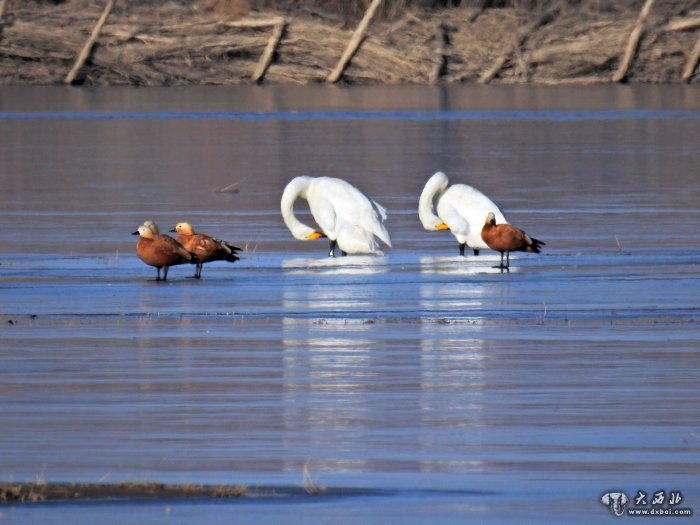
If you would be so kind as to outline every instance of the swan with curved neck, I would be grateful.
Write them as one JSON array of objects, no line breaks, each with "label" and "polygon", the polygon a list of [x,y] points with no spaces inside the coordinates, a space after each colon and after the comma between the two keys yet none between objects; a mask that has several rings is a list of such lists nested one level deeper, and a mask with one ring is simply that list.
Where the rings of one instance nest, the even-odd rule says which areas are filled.
[{"label": "swan with curved neck", "polygon": [[[301,176],[293,179],[286,186],[281,199],[281,212],[285,224],[296,239],[308,240],[326,237],[331,241],[329,256],[334,257],[336,247],[344,254],[380,254],[378,239],[391,248],[391,239],[384,225],[387,216],[384,208],[347,182],[341,179],[329,177],[316,177]],[[307,200],[309,208],[318,228],[313,228],[303,223],[295,217],[293,206],[298,197]]]},{"label": "swan with curved neck", "polygon": [[481,232],[485,217],[492,212],[500,224],[508,222],[498,206],[480,191],[470,186],[463,184],[454,184],[448,187],[449,181],[447,176],[442,172],[436,172],[426,183],[419,200],[419,217],[424,228],[429,231],[449,230],[458,239],[460,255],[464,255],[466,246],[472,249],[475,255],[479,255],[479,250],[490,248],[481,237]]}]

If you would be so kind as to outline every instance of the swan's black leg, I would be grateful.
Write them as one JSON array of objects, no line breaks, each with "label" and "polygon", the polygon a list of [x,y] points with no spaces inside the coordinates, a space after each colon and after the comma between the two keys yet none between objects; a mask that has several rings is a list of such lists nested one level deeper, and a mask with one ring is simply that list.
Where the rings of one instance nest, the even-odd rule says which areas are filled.
[{"label": "swan's black leg", "polygon": [[466,243],[460,243],[459,246],[459,252],[460,256],[464,256],[465,254]]},{"label": "swan's black leg", "polygon": [[479,249],[473,249],[473,254],[476,256],[480,255],[479,254]]},{"label": "swan's black leg", "polygon": [[336,240],[332,240],[330,244],[329,257],[335,257],[335,250],[337,243],[337,241]]}]

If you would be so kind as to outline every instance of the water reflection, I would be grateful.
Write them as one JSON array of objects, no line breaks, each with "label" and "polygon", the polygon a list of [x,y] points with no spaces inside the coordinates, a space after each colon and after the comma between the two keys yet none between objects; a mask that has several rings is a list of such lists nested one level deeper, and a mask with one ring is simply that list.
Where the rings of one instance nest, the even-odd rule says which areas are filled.
[{"label": "water reflection", "polygon": [[[374,378],[372,325],[355,322],[348,324],[347,320],[317,320],[285,318],[283,322],[283,416],[285,432],[285,446],[292,448],[298,447],[300,435],[314,459],[313,470],[332,470],[338,472],[358,472],[366,470],[368,458],[357,452],[363,448],[359,437],[371,431],[375,424],[370,399]],[[299,463],[291,459],[285,467],[286,470],[299,470]]]},{"label": "water reflection", "polygon": [[465,280],[461,279],[448,287],[442,279],[429,278],[433,276],[445,276],[449,277],[472,276],[489,273],[501,273],[500,269],[493,267],[493,263],[500,262],[500,256],[488,255],[478,257],[478,261],[473,257],[424,257],[420,259],[420,273],[426,277],[420,284],[420,296],[421,312],[432,312],[435,317],[440,318],[446,317],[472,321],[479,320],[479,316],[475,317],[473,312],[482,312],[484,307],[484,299],[490,295],[493,283],[485,282],[473,279]]},{"label": "water reflection", "polygon": [[[476,454],[484,444],[485,410],[484,391],[487,387],[487,361],[481,332],[485,326],[471,312],[482,311],[488,292],[484,283],[467,282],[451,286],[425,279],[420,286],[421,311],[434,313],[435,318],[423,320],[420,325],[420,402],[421,426],[429,431],[422,434],[425,449],[443,449],[446,459],[421,462],[421,471],[483,470],[485,464]],[[496,269],[484,267],[482,262],[476,267],[462,257],[428,257],[421,259],[421,273],[431,275],[468,275]],[[438,434],[448,437],[438,444],[431,441],[439,428]]]},{"label": "water reflection", "polygon": [[[473,275],[487,273],[502,273],[498,266],[500,263],[500,254],[496,253],[486,253],[475,257],[469,256],[465,257],[459,256],[446,257],[442,256],[433,256],[420,258],[421,273],[426,274],[449,275]],[[510,273],[518,272],[517,266],[511,266]],[[512,264],[516,264],[517,256],[511,255]]]},{"label": "water reflection", "polygon": [[379,257],[371,255],[354,255],[345,257],[328,257],[318,258],[302,257],[283,260],[283,268],[287,274],[298,274],[302,275],[309,274],[336,275],[346,274],[347,275],[378,274],[388,272],[388,258],[384,256]]},{"label": "water reflection", "polygon": [[[696,489],[697,461],[686,461],[695,444],[698,335],[695,304],[697,249],[687,246],[698,226],[697,119],[523,120],[510,120],[408,121],[235,121],[6,121],[0,131],[4,221],[2,356],[4,411],[0,414],[5,476],[32,479],[46,463],[48,479],[142,478],[236,482],[298,482],[305,462],[321,484],[334,485],[333,473],[362,472],[355,480],[395,487],[495,485],[505,496],[491,500],[515,509],[517,490],[556,495],[565,480],[608,482],[634,489],[640,477]],[[508,275],[498,275],[499,254],[485,251],[478,257],[419,257],[427,253],[457,254],[452,240],[422,233],[414,209],[427,175],[441,169],[473,184],[519,216],[513,220],[565,252],[560,268],[550,260],[546,280],[531,270],[546,260],[523,253]],[[302,253],[279,219],[279,195],[288,179],[301,173],[314,176],[338,173],[387,204],[395,246],[386,257],[324,258],[326,243]],[[368,109],[531,109],[696,107],[697,92],[660,87],[658,99],[637,101],[628,88],[560,91],[511,89],[454,91],[442,102],[420,89],[414,99],[342,89],[327,96],[359,96]],[[130,231],[148,217],[168,225],[192,216],[225,238],[261,243],[256,256],[227,270],[212,268],[202,281],[190,280],[191,268],[174,268],[172,282],[152,283],[154,271],[136,259]],[[98,93],[64,91],[93,97],[110,110],[324,110],[302,89],[306,106],[287,97],[260,106],[236,93],[187,91],[188,101],[136,90]],[[66,108],[51,88],[25,105],[32,110]],[[638,224],[648,214],[658,223],[651,240]],[[669,253],[684,251],[685,265],[657,253],[660,245]],[[218,193],[213,189],[240,181],[239,193]],[[651,400],[641,412],[626,410],[639,398]],[[642,450],[628,447],[643,431],[647,444]],[[422,474],[455,471],[456,476]]]}]

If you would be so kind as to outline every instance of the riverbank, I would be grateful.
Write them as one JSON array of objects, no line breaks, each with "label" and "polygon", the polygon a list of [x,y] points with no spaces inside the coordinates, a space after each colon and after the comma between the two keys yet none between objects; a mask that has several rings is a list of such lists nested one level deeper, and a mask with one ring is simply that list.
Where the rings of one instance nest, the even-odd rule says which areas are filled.
[{"label": "riverbank", "polygon": [[[5,0],[0,47],[0,85],[56,85],[64,82],[92,86],[116,85],[157,86],[201,84],[223,85],[259,83],[314,83],[334,80],[350,84],[386,84],[523,83],[543,84],[628,82],[633,83],[698,83],[697,61],[700,54],[700,11],[690,9],[687,2],[645,3],[647,10],[604,11],[583,5],[575,9],[563,3],[536,12],[514,8],[409,10],[399,17],[367,19],[367,32],[345,66],[338,65],[358,25],[321,12],[251,12],[235,19],[222,17],[195,0],[154,4],[137,1],[103,2],[72,0],[62,3]],[[78,60],[82,48],[86,48],[85,61]],[[104,14],[104,26],[95,26]]]}]

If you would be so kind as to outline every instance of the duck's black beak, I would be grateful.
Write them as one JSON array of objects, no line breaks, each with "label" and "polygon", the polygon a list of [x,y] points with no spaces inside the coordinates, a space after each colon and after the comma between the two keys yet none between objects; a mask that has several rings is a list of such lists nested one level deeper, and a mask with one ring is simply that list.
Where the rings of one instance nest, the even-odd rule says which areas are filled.
[{"label": "duck's black beak", "polygon": [[174,228],[168,231],[171,232],[175,233],[178,231]]},{"label": "duck's black beak", "polygon": [[131,234],[133,235],[140,235],[138,231],[136,231]]}]

